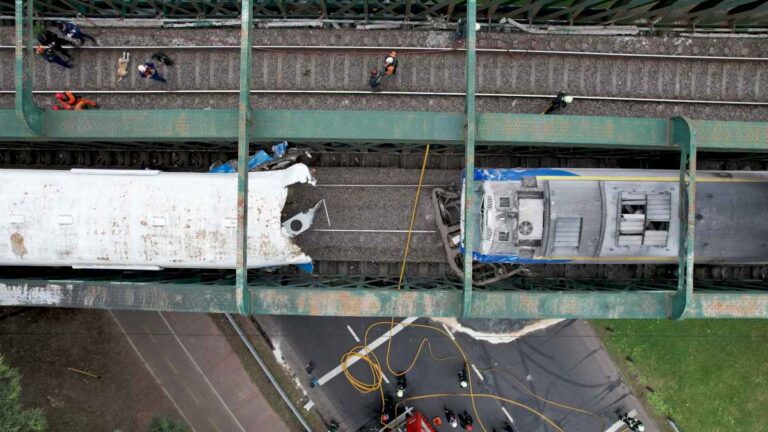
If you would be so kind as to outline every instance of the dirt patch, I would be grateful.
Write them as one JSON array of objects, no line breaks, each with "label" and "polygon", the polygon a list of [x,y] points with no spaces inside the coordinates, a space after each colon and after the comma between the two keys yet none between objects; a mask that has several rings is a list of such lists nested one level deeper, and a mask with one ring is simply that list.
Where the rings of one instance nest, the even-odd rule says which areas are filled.
[{"label": "dirt patch", "polygon": [[95,310],[0,308],[0,354],[4,355],[8,364],[19,369],[22,374],[22,395],[24,407],[41,407],[45,412],[51,431],[112,431],[118,428],[124,431],[144,431],[153,415],[165,415],[172,418],[178,418],[176,410],[136,355],[108,312]]}]

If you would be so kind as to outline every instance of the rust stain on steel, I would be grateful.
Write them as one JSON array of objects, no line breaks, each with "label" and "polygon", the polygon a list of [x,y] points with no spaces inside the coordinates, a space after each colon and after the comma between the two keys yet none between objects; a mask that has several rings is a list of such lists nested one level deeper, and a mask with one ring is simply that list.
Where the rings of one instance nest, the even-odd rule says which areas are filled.
[{"label": "rust stain on steel", "polygon": [[10,236],[11,246],[12,250],[14,254],[22,258],[28,253],[24,243],[24,237],[19,233],[14,233]]},{"label": "rust stain on steel", "polygon": [[524,311],[530,314],[534,313],[538,311],[539,302],[533,298],[529,296],[524,296],[519,299],[520,310]]},{"label": "rust stain on steel", "polygon": [[702,305],[703,317],[755,317],[764,316],[768,308],[768,299],[764,297],[757,299],[753,298],[741,299],[704,301]]},{"label": "rust stain on steel", "polygon": [[337,292],[330,295],[300,295],[297,303],[298,309],[308,311],[310,315],[328,315],[359,316],[362,314],[372,314],[377,312],[381,312],[381,302],[375,295],[369,294],[362,295],[345,292]]},{"label": "rust stain on steel", "polygon": [[185,135],[189,133],[189,123],[187,117],[187,116],[182,114],[178,116],[178,119],[176,123],[176,132],[181,135]]}]

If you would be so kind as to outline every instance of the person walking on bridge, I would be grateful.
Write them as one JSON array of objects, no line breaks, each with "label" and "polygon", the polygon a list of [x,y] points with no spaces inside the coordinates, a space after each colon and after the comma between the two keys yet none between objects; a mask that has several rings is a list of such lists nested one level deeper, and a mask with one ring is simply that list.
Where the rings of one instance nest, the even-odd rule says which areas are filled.
[{"label": "person walking on bridge", "polygon": [[59,104],[53,107],[54,110],[74,110],[78,111],[97,107],[96,102],[76,95],[70,91],[65,92],[61,92],[54,94]]},{"label": "person walking on bridge", "polygon": [[59,31],[68,39],[72,41],[78,41],[78,46],[84,45],[86,38],[92,41],[94,45],[98,45],[96,39],[89,35],[82,32],[81,28],[77,25],[71,22],[66,22],[62,23],[59,23],[58,26]]},{"label": "person walking on bridge", "polygon": [[169,56],[162,52],[156,52],[151,55],[152,59],[165,66],[170,67],[174,66],[175,63]]},{"label": "person walking on bridge", "polygon": [[67,58],[68,62],[72,60],[71,56],[63,46],[69,42],[50,31],[46,30],[38,36],[38,40],[44,49],[49,49],[54,51],[60,55]]},{"label": "person walking on bridge", "polygon": [[147,78],[164,83],[168,83],[162,76],[160,76],[154,63],[146,62],[143,64],[138,66],[139,76],[142,78]]},{"label": "person walking on bridge", "polygon": [[71,61],[65,60],[58,55],[53,49],[42,46],[38,46],[35,48],[35,52],[48,62],[57,64],[65,68],[73,68]]},{"label": "person walking on bridge", "polygon": [[385,76],[392,76],[396,75],[398,64],[397,54],[396,51],[391,51],[385,59]]},{"label": "person walking on bridge", "polygon": [[574,98],[565,91],[560,91],[554,99],[553,97],[549,107],[541,114],[551,114],[557,111],[564,109],[571,103],[572,103]]},{"label": "person walking on bridge", "polygon": [[368,83],[372,91],[378,91],[382,83],[382,75],[378,69],[379,68],[373,67],[371,71]]}]

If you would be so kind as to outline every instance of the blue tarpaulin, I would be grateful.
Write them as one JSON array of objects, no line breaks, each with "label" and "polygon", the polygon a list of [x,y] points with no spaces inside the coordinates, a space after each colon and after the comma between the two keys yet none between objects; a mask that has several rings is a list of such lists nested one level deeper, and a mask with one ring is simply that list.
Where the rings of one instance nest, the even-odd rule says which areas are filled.
[{"label": "blue tarpaulin", "polygon": [[[272,146],[272,155],[267,154],[264,150],[260,150],[248,159],[248,172],[275,159],[282,157],[285,153],[289,144],[285,141],[280,143],[279,143]],[[211,168],[209,172],[212,173],[237,173],[237,160],[234,159],[215,167]]]}]

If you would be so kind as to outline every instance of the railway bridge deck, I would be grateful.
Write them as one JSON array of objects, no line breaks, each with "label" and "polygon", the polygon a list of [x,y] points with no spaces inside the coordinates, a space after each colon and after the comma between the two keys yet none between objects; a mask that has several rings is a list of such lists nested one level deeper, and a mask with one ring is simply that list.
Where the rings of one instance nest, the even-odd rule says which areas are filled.
[{"label": "railway bridge deck", "polygon": [[[214,158],[240,155],[240,197],[248,196],[244,160],[252,145],[285,139],[311,149],[330,180],[319,188],[328,202],[330,224],[306,235],[303,246],[319,257],[320,277],[245,271],[243,254],[236,274],[160,272],[156,275],[13,270],[0,283],[4,303],[139,309],[222,311],[249,313],[454,316],[560,317],[767,316],[768,308],[764,268],[731,270],[725,282],[715,280],[714,270],[693,267],[694,194],[688,193],[680,264],[670,269],[638,267],[625,270],[631,280],[612,278],[615,270],[544,269],[540,278],[516,278],[512,284],[486,288],[447,278],[439,242],[430,237],[428,201],[422,201],[417,228],[424,237],[413,250],[414,269],[402,287],[393,277],[412,196],[387,186],[397,168],[402,179],[415,178],[424,145],[432,144],[441,166],[431,172],[430,183],[443,184],[456,176],[458,170],[495,162],[494,155],[524,163],[624,167],[678,166],[684,191],[694,191],[698,152],[722,152],[714,156],[702,153],[702,160],[717,165],[764,169],[766,96],[765,43],[762,39],[598,36],[526,34],[468,29],[465,42],[454,44],[451,31],[254,30],[249,14],[244,14],[241,29],[175,29],[93,28],[100,45],[75,50],[75,68],[64,72],[31,56],[31,50],[17,45],[32,29],[18,11],[15,30],[0,27],[0,164],[7,167],[33,161],[49,166],[100,165],[126,165],[158,155],[177,169],[201,170]],[[124,50],[132,54],[131,68],[157,50],[172,56],[177,65],[161,70],[169,81],[168,86],[130,76],[117,83],[117,59]],[[397,76],[375,94],[365,87],[368,73],[390,49],[398,50],[401,60]],[[53,92],[70,89],[99,101],[100,109],[74,113],[49,111]],[[558,90],[568,90],[577,100],[559,116],[538,115]],[[373,153],[377,170],[341,170],[345,163]],[[373,259],[359,259],[367,245],[374,245]],[[466,20],[474,23],[474,2],[470,0]],[[529,159],[519,156],[527,151],[541,152]],[[465,276],[472,274],[471,260],[465,265]],[[242,200],[238,208],[242,218],[247,208]],[[370,222],[377,232],[365,233]],[[237,234],[245,241],[242,223]],[[362,214],[362,208],[382,210]],[[412,180],[399,185],[412,189]],[[382,175],[378,182],[362,181]]]},{"label": "railway bridge deck", "polygon": [[[640,117],[671,117],[677,115],[716,120],[759,120],[768,112],[765,43],[762,39],[725,39],[639,36],[537,35],[498,32],[478,33],[476,87],[478,112],[540,113],[558,91],[567,90],[579,102],[568,108],[568,114]],[[323,109],[461,112],[465,87],[464,43],[453,41],[453,31],[383,31],[291,29],[274,30],[255,30],[251,63],[251,105],[257,109]],[[72,90],[97,101],[102,109],[236,109],[239,89],[239,32],[232,29],[161,29],[110,28],[90,30],[100,43],[72,51],[75,68],[65,69],[37,58],[32,69],[32,89],[37,103],[46,108],[53,104],[55,91]],[[12,28],[0,28],[0,108],[12,108],[14,88]],[[397,76],[385,82],[381,91],[373,94],[367,84],[371,67],[380,67],[386,52],[395,48],[401,61]],[[169,84],[140,79],[134,68],[158,50],[167,54],[177,63],[171,68],[160,67]],[[132,55],[128,77],[118,82],[117,61],[124,51]]]}]

